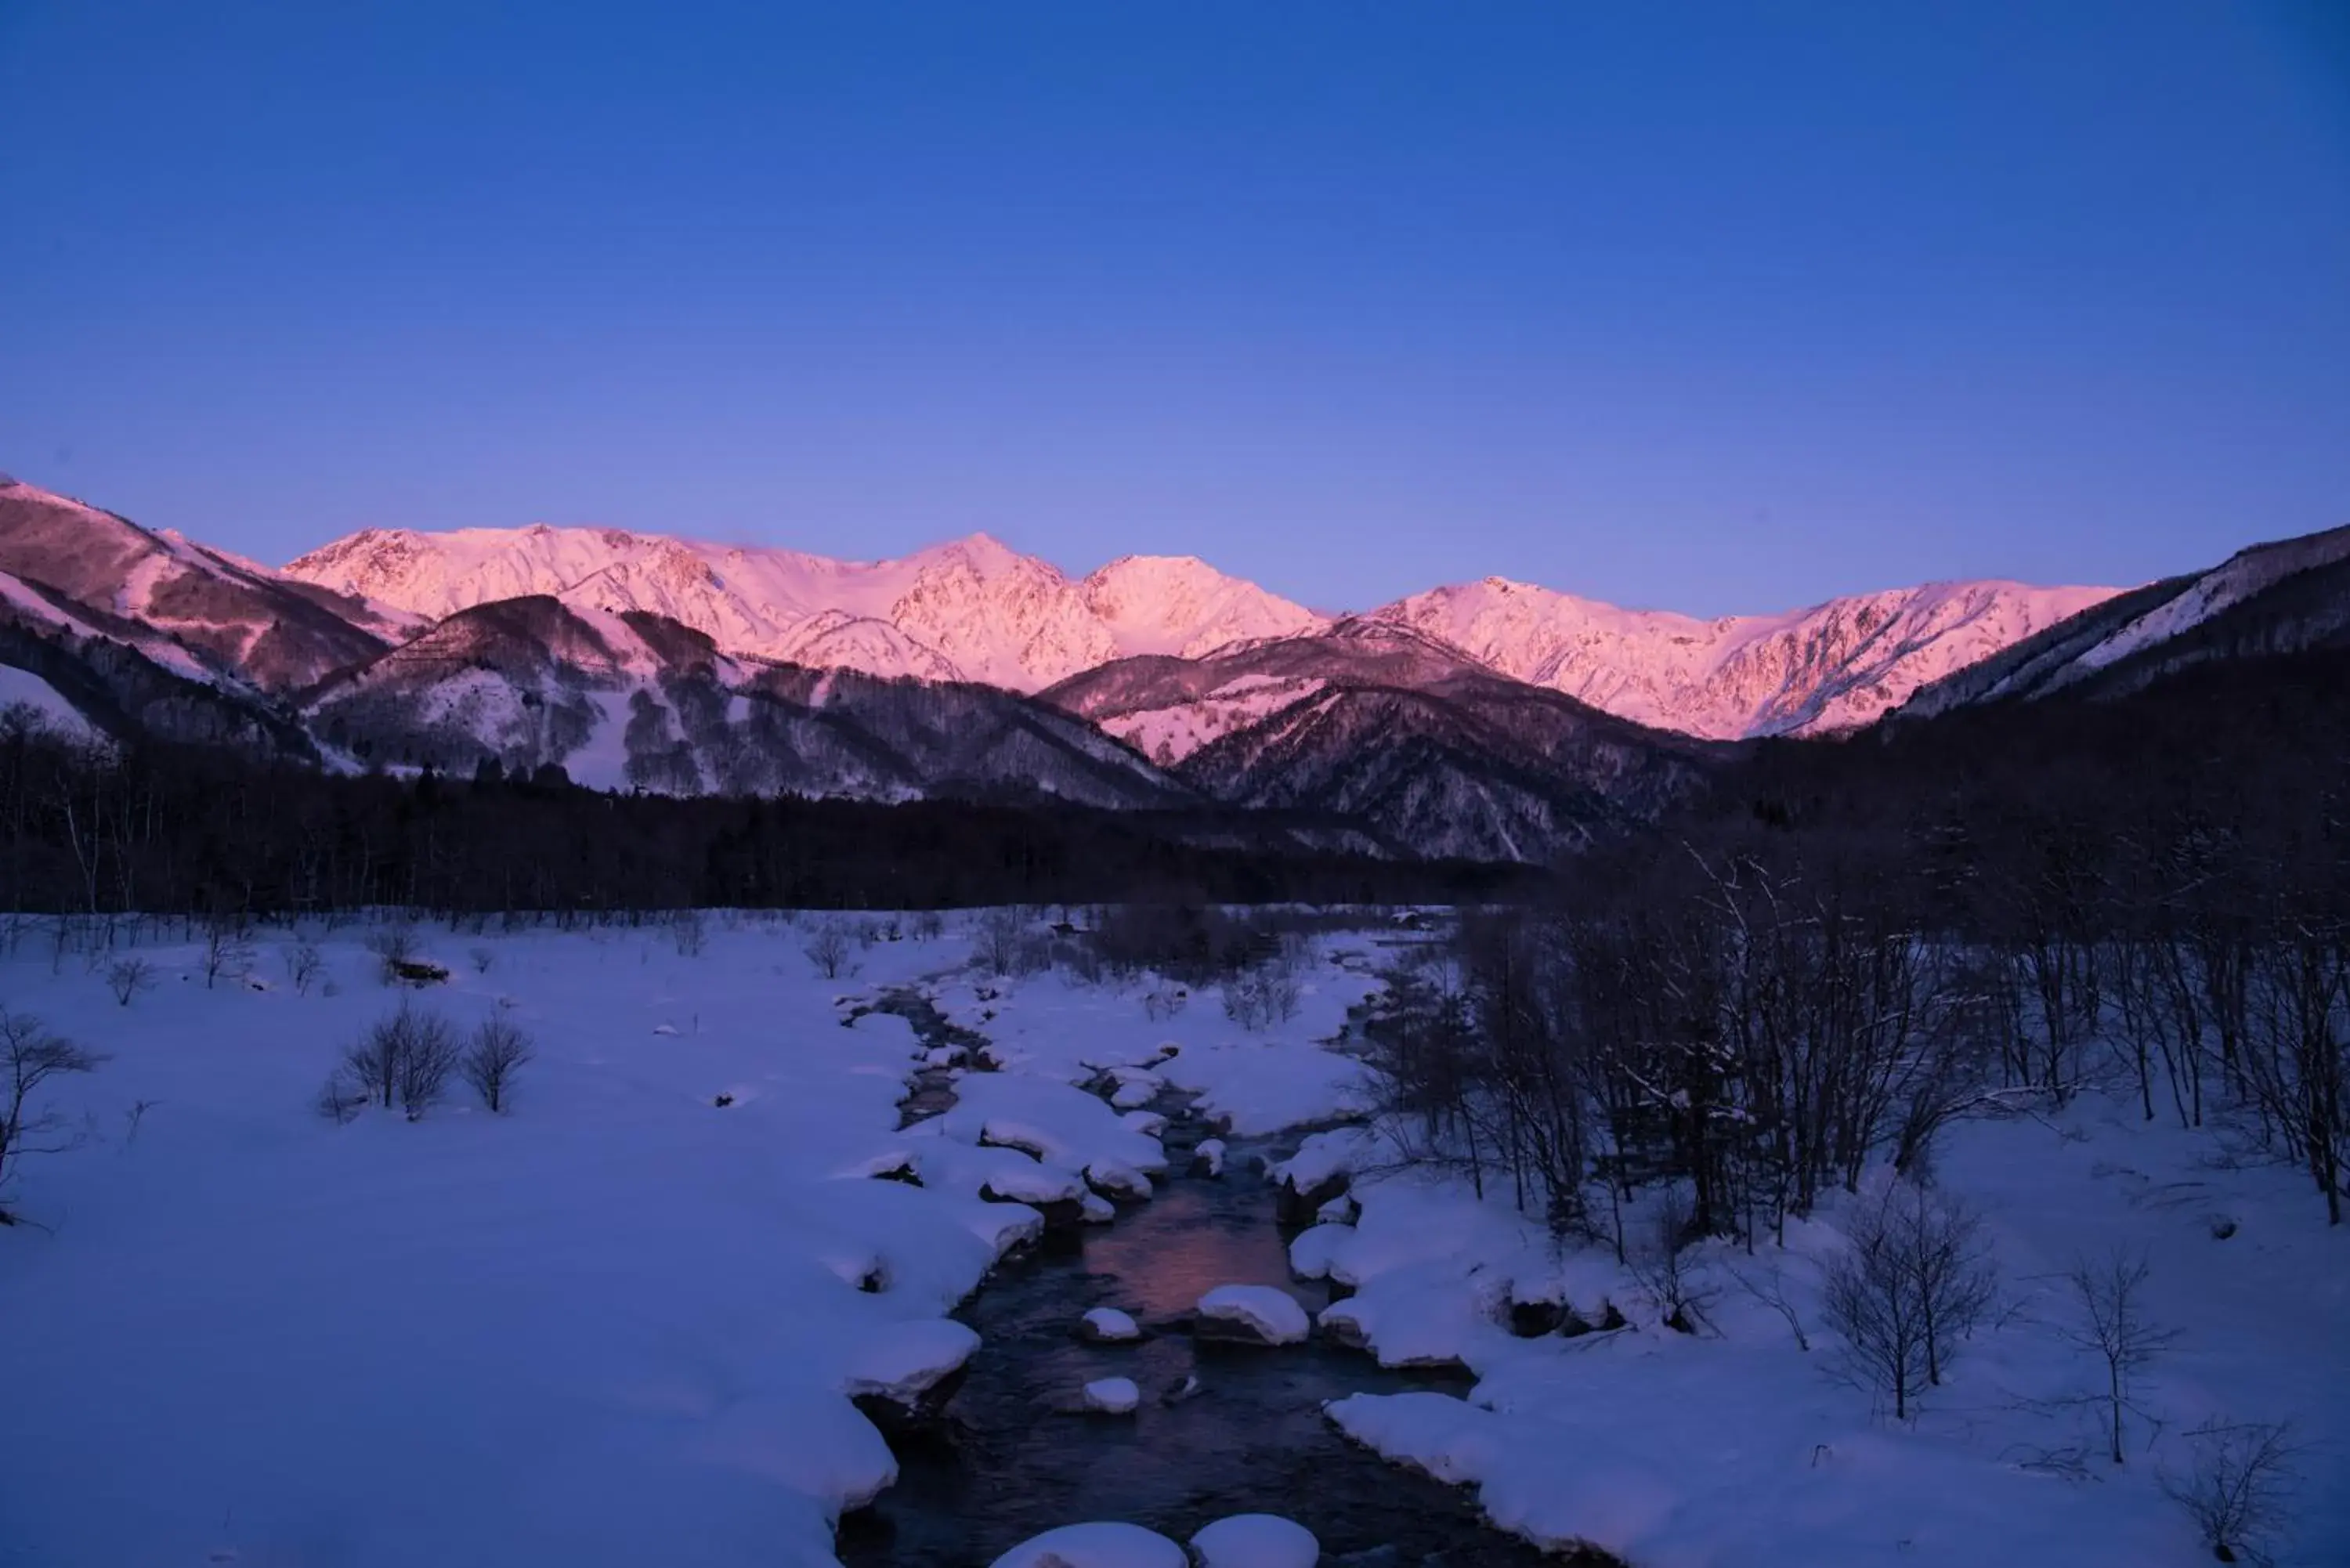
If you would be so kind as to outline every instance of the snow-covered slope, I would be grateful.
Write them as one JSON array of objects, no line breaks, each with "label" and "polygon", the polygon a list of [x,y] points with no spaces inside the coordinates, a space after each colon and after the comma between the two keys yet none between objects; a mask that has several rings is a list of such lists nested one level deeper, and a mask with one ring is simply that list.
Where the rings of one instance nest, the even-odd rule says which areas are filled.
[{"label": "snow-covered slope", "polygon": [[84,742],[95,740],[99,733],[82,711],[45,679],[26,670],[0,664],[0,736],[5,736],[13,725],[33,728]]},{"label": "snow-covered slope", "polygon": [[1109,629],[1122,657],[1159,653],[1194,658],[1237,641],[1293,635],[1322,628],[1326,619],[1252,584],[1222,574],[1198,558],[1130,556],[1115,560],[1088,576],[1080,587],[1087,604]]},{"label": "snow-covered slope", "polygon": [[[163,531],[153,531],[66,497],[0,476],[0,571],[50,590],[99,618],[139,628],[144,641],[174,640],[210,672],[244,678],[269,691],[301,686],[350,662],[371,656],[415,625],[413,618],[359,599],[344,597]],[[171,663],[175,656],[158,653],[159,662]]]},{"label": "snow-covered slope", "polygon": [[1342,816],[1365,822],[1401,854],[1543,862],[1660,806],[1710,748],[1681,737],[1643,729],[1562,694],[1497,674],[1457,649],[1396,622],[1349,618],[1313,633],[1232,645],[1201,659],[1147,657],[1108,664],[1050,689],[1042,696],[1122,738],[1211,798],[1241,806]]},{"label": "snow-covered slope", "polygon": [[595,609],[650,611],[707,633],[727,653],[938,680],[970,680],[1024,692],[1126,654],[1203,651],[1236,638],[1282,634],[1318,624],[1311,613],[1190,558],[1128,557],[1079,582],[982,534],[889,561],[845,562],[784,549],[724,545],[610,530],[536,526],[510,530],[463,530],[442,534],[369,529],[300,557],[286,569],[291,576],[435,618],[500,598],[545,594]]},{"label": "snow-covered slope", "polygon": [[2208,571],[2170,578],[2116,597],[1920,691],[1901,711],[1903,718],[1924,717],[1974,703],[2083,689],[2110,695],[2138,689],[2193,663],[2340,645],[2350,633],[2350,527],[2250,547]]},{"label": "snow-covered slope", "polygon": [[987,686],[877,678],[854,670],[816,670],[727,656],[704,633],[648,611],[589,608],[572,599],[536,594],[473,607],[448,616],[419,637],[326,683],[309,697],[307,718],[331,746],[360,761],[471,772],[488,762],[518,775],[553,765],[588,787],[666,793],[793,794],[897,800],[936,794],[1038,794],[1102,806],[1160,805],[1189,799],[1191,793],[1102,733],[1056,710]]},{"label": "snow-covered slope", "polygon": [[2111,597],[2114,590],[2095,587],[2037,587],[1999,581],[1939,584],[1835,599],[1793,614],[1700,619],[1666,612],[1628,610],[1528,585],[1491,577],[1407,597],[1373,613],[1455,645],[1496,670],[1648,725],[1711,738],[1831,732],[1869,723],[1918,689]]}]

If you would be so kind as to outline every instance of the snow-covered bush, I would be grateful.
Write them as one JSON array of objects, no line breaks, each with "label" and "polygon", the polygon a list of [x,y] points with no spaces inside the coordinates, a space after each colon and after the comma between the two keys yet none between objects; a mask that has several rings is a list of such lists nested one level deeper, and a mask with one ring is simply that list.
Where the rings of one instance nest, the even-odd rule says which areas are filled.
[{"label": "snow-covered bush", "polygon": [[1300,1006],[1301,984],[1295,964],[1278,960],[1259,966],[1223,985],[1224,1010],[1228,1017],[1245,1029],[1261,1030],[1295,1019]]},{"label": "snow-covered bush", "polygon": [[818,974],[828,980],[838,979],[849,967],[853,939],[846,922],[835,918],[819,920],[803,945],[803,951]]},{"label": "snow-covered bush", "polygon": [[1690,1210],[1678,1186],[1668,1189],[1656,1210],[1648,1244],[1627,1252],[1627,1267],[1654,1302],[1659,1322],[1679,1332],[1695,1334],[1708,1326],[1707,1313],[1717,1292],[1690,1263]]},{"label": "snow-covered bush", "polygon": [[128,1006],[135,995],[151,987],[154,981],[152,966],[144,960],[134,956],[120,960],[109,966],[107,978],[109,986],[120,1006]]},{"label": "snow-covered bush", "polygon": [[323,956],[316,946],[301,941],[284,950],[283,959],[287,973],[298,994],[307,994],[322,971],[324,963]]},{"label": "snow-covered bush", "polygon": [[2190,1429],[2186,1435],[2192,1458],[2184,1473],[2163,1472],[2162,1490],[2193,1521],[2204,1544],[2223,1563],[2269,1563],[2270,1549],[2287,1523],[2287,1512],[2297,1477],[2290,1427],[2276,1423],[2230,1423],[2215,1420]]},{"label": "snow-covered bush", "polygon": [[459,1049],[448,1023],[403,1001],[394,1013],[371,1026],[364,1037],[347,1051],[342,1066],[344,1074],[365,1092],[366,1097],[389,1109],[397,1101],[413,1120],[439,1098],[458,1062]]}]

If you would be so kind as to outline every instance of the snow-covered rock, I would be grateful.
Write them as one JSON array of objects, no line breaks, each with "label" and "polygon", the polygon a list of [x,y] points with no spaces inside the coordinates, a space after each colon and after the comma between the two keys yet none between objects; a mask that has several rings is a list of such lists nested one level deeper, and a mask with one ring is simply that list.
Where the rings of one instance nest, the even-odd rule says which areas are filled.
[{"label": "snow-covered rock", "polygon": [[1155,1191],[1150,1179],[1131,1167],[1111,1160],[1097,1160],[1087,1166],[1084,1179],[1096,1193],[1117,1201],[1138,1202],[1149,1200]]},{"label": "snow-covered rock", "polygon": [[1198,1303],[1195,1333],[1201,1336],[1268,1345],[1286,1345],[1306,1340],[1312,1324],[1304,1307],[1286,1293],[1271,1286],[1233,1284],[1216,1287],[1203,1295]]},{"label": "snow-covered rock", "polygon": [[1303,1526],[1284,1517],[1261,1513],[1229,1516],[1205,1526],[1191,1537],[1190,1544],[1201,1568],[1315,1568],[1321,1555],[1317,1538]]},{"label": "snow-covered rock", "polygon": [[1107,1344],[1130,1343],[1143,1336],[1139,1325],[1130,1314],[1116,1308],[1097,1307],[1086,1313],[1080,1322],[1077,1336],[1094,1343]]},{"label": "snow-covered rock", "polygon": [[1140,1397],[1137,1384],[1130,1378],[1117,1376],[1087,1382],[1082,1390],[1083,1404],[1087,1410],[1114,1415],[1131,1415],[1139,1407]]},{"label": "snow-covered rock", "polygon": [[1159,1533],[1130,1523],[1104,1521],[1064,1526],[1035,1536],[998,1557],[990,1568],[1190,1568],[1184,1547]]},{"label": "snow-covered rock", "polygon": [[1208,1138],[1196,1145],[1193,1153],[1193,1168],[1197,1173],[1211,1178],[1221,1177],[1223,1171],[1227,1147],[1223,1140],[1217,1138]]}]

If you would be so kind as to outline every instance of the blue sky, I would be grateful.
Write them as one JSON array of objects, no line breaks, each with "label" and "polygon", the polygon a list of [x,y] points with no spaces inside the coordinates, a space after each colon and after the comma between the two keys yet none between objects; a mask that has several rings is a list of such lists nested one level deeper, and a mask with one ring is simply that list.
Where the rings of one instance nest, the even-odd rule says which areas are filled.
[{"label": "blue sky", "polygon": [[1194,553],[1318,607],[1351,606],[1488,573],[1696,613],[1784,607],[1840,592],[1957,575],[2128,582],[2210,561],[2242,543],[2350,522],[2350,21],[2325,0],[2065,0],[2061,4],[1348,4],[396,5],[0,1],[0,469],[271,561],[357,527],[596,523],[875,556],[980,528],[1080,571],[1123,552]]}]

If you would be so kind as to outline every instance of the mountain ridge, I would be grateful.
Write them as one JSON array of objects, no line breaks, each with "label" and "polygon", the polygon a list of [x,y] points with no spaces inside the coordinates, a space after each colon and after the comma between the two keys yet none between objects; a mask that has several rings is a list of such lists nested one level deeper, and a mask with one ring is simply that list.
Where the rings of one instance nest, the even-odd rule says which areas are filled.
[{"label": "mountain ridge", "polygon": [[1564,693],[1638,723],[1711,739],[1839,731],[1868,723],[1918,689],[2114,595],[2110,587],[2040,587],[1999,579],[1936,583],[1837,597],[1783,614],[1699,618],[1668,611],[1638,611],[1500,577],[1440,587],[1349,616],[1315,612],[1192,556],[1122,556],[1079,579],[981,533],[882,561],[844,561],[777,546],[723,545],[669,535],[535,524],[520,529],[363,530],[296,558],[286,576],[431,617],[516,593],[546,593],[603,608],[651,609],[709,633],[729,652],[1039,691],[1114,659],[1141,656],[1203,657],[1233,643],[1319,632],[1343,620],[1386,619],[1438,638],[1501,673]]}]

